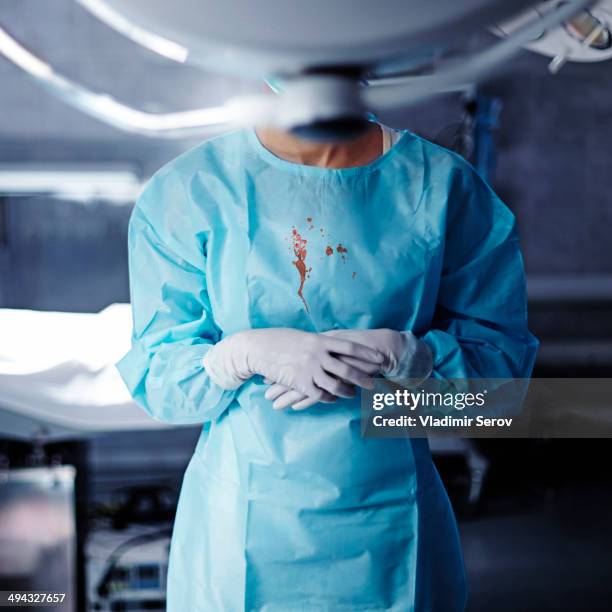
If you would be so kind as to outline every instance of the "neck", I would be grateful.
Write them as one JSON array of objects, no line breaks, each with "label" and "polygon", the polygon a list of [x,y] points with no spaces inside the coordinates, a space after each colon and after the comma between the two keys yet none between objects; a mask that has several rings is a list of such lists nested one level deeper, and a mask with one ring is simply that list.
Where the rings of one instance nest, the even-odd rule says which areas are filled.
[{"label": "neck", "polygon": [[262,145],[278,157],[298,164],[330,168],[345,168],[366,165],[379,157],[382,153],[382,131],[378,125],[374,124],[363,134],[355,139],[341,143],[321,143],[302,139],[288,132],[272,128],[258,129],[256,133]]}]

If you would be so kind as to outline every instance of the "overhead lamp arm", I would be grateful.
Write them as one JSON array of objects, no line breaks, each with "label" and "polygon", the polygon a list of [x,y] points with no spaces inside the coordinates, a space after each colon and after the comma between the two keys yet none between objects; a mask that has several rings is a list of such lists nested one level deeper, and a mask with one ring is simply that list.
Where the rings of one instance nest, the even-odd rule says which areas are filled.
[{"label": "overhead lamp arm", "polygon": [[244,124],[260,120],[272,101],[273,96],[256,96],[255,104],[246,104],[239,99],[217,107],[203,108],[180,112],[161,114],[148,113],[131,107],[120,102],[108,95],[94,92],[55,72],[52,67],[28,50],[18,42],[4,29],[0,26],[0,53],[30,76],[51,93],[69,105],[111,126],[129,132],[149,136],[172,138],[209,134],[211,129]]},{"label": "overhead lamp arm", "polygon": [[[528,43],[544,29],[555,27],[592,3],[592,0],[568,0],[518,30],[486,50],[461,61],[448,64],[432,76],[407,78],[385,79],[386,84],[373,87],[356,87],[348,98],[345,91],[348,87],[343,79],[332,74],[323,76],[305,75],[296,78],[291,88],[305,92],[292,102],[287,90],[280,96],[262,94],[238,97],[221,106],[161,114],[153,114],[128,106],[105,94],[96,93],[56,72],[52,67],[23,46],[4,29],[0,27],[0,54],[23,70],[54,95],[73,107],[109,125],[127,132],[155,137],[169,138],[208,135],[214,130],[247,125],[275,125],[285,129],[292,129],[301,121],[303,126],[310,121],[325,120],[341,117],[346,103],[353,114],[360,109],[376,113],[401,109],[441,92],[455,90],[480,79],[500,63],[509,58],[522,46]],[[369,85],[377,85],[376,80],[371,80]],[[144,31],[135,29],[140,37]]]},{"label": "overhead lamp arm", "polygon": [[569,0],[565,3],[557,5],[552,9],[518,29],[510,35],[485,50],[459,62],[453,62],[431,76],[399,77],[393,85],[390,79],[385,79],[385,84],[378,86],[375,79],[367,83],[372,86],[364,89],[363,96],[365,105],[376,113],[398,109],[430,97],[442,91],[452,91],[463,88],[464,84],[477,82],[490,73],[493,68],[511,57],[543,31],[557,26],[570,18],[588,5],[592,4],[592,0]]}]

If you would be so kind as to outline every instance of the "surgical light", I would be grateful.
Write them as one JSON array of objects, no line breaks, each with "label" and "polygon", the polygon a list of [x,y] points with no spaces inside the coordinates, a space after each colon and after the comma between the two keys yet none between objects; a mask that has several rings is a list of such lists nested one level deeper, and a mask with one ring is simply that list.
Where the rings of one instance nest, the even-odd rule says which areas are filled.
[{"label": "surgical light", "polygon": [[[612,5],[612,0],[572,0],[538,3],[528,0],[390,0],[382,5],[366,0],[286,0],[267,10],[259,3],[231,0],[222,3],[212,0],[74,0],[101,21],[142,46],[174,61],[258,80],[280,77],[286,85],[280,95],[262,94],[230,98],[222,106],[156,114],[127,106],[108,94],[94,92],[65,77],[0,27],[0,53],[68,104],[118,129],[156,137],[186,137],[237,126],[273,126],[306,136],[334,140],[356,133],[369,115],[397,111],[442,92],[460,90],[484,78],[522,47],[553,56],[552,71],[567,61],[599,61],[612,56],[612,50],[600,50],[610,44],[610,33],[599,13]],[[502,24],[495,29],[504,39],[474,51],[474,40],[492,24]],[[528,10],[529,18],[506,28],[506,21]]]}]

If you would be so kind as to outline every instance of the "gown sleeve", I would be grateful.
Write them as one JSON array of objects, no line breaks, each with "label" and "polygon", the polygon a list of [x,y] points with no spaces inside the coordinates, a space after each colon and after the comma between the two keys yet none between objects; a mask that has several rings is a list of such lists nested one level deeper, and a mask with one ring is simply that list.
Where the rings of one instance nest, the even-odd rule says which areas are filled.
[{"label": "gown sleeve", "polygon": [[527,300],[524,267],[517,236],[514,216],[476,172],[470,166],[456,170],[448,197],[443,265],[438,292],[436,309],[431,327],[422,338],[432,350],[434,361],[432,377],[440,379],[507,378],[530,378],[539,342],[527,328]]},{"label": "gown sleeve", "polygon": [[234,399],[236,392],[223,390],[210,380],[202,364],[203,357],[221,335],[214,321],[206,281],[205,237],[194,230],[195,221],[190,199],[185,190],[182,177],[161,173],[153,178],[137,202],[130,219],[128,234],[130,285],[133,321],[132,348],[116,366],[134,399],[156,420],[174,424],[193,424],[214,420],[222,414]]}]

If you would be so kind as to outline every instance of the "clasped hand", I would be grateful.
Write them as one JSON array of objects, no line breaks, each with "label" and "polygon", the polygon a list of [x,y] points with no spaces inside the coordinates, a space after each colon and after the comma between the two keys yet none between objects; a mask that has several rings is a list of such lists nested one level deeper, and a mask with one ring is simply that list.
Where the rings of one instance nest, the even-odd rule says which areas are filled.
[{"label": "clasped hand", "polygon": [[351,397],[355,394],[354,385],[365,387],[371,386],[370,377],[379,370],[384,358],[378,351],[350,340],[287,328],[271,328],[243,331],[227,337],[212,347],[204,358],[204,366],[211,379],[224,389],[236,389],[245,381],[257,374],[288,389],[294,390],[311,399],[312,403],[333,401],[339,397]]},{"label": "clasped hand", "polygon": [[[430,347],[409,331],[401,332],[385,328],[370,330],[334,330],[326,332],[322,335],[355,342],[362,346],[366,346],[377,351],[384,359],[377,369],[376,373],[392,379],[409,380],[413,384],[418,384],[430,376],[433,366],[433,357]],[[318,401],[314,398],[303,394],[295,389],[269,379],[265,381],[271,385],[266,394],[266,398],[272,401],[274,409],[282,409],[290,406],[295,410],[305,409]],[[340,356],[340,360],[346,363],[351,363],[351,358],[344,356]]]},{"label": "clasped hand", "polygon": [[211,379],[224,389],[235,389],[255,374],[261,375],[270,386],[265,397],[271,400],[276,410],[290,406],[298,411],[319,402],[332,402],[341,397],[354,397],[356,387],[373,388],[371,377],[380,374],[397,377],[428,377],[431,371],[431,350],[409,332],[399,332],[388,329],[366,330],[335,330],[319,334],[286,328],[270,328],[239,332],[222,340],[210,349],[204,359],[204,366]]}]

